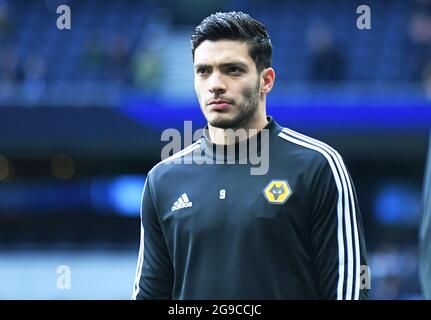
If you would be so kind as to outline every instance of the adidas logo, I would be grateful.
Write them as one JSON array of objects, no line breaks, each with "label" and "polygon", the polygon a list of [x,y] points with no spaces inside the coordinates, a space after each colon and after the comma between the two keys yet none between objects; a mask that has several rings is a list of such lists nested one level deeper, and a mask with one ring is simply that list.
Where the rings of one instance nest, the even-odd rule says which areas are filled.
[{"label": "adidas logo", "polygon": [[185,193],[181,195],[181,196],[174,204],[171,209],[171,211],[175,211],[180,209],[190,207],[192,206],[192,202],[188,198],[186,193]]}]

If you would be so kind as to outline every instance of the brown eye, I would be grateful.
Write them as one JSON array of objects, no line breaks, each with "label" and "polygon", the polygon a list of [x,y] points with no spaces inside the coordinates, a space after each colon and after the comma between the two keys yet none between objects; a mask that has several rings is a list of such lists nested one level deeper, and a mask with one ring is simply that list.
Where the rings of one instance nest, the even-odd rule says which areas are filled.
[{"label": "brown eye", "polygon": [[227,71],[227,73],[235,75],[239,75],[242,71],[241,69],[235,66],[230,66],[232,67],[228,67],[226,71]]},{"label": "brown eye", "polygon": [[208,69],[204,68],[201,68],[197,69],[197,74],[202,75],[204,75],[208,73]]}]

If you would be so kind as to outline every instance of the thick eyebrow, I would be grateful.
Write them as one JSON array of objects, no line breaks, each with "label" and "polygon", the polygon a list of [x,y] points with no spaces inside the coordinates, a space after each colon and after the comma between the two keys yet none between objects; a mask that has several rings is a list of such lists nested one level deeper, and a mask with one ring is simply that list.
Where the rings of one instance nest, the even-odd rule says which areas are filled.
[{"label": "thick eyebrow", "polygon": [[244,63],[239,61],[235,61],[231,62],[225,63],[220,64],[220,67],[224,68],[231,67],[237,67],[241,68],[245,70],[248,70],[248,68],[247,64]]},{"label": "thick eyebrow", "polygon": [[[231,61],[233,62],[229,62],[220,64],[221,69],[222,68],[233,67],[239,67],[245,69],[243,70],[248,70],[248,68],[247,64],[244,63],[239,61]],[[203,68],[210,68],[213,66],[206,64],[198,64],[195,66],[195,70],[197,70]]]},{"label": "thick eyebrow", "polygon": [[198,64],[194,67],[196,71],[197,70],[202,68],[206,69],[204,68],[210,68],[211,66],[207,64]]}]

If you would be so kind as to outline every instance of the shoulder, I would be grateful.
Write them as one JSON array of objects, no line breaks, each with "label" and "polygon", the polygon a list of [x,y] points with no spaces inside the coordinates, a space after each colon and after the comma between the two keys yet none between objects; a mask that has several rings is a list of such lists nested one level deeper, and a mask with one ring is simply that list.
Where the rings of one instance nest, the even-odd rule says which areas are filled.
[{"label": "shoulder", "polygon": [[193,154],[198,151],[200,151],[202,139],[199,140],[169,157],[160,161],[149,171],[148,175],[148,179],[154,180],[158,180],[162,178],[167,174],[170,174],[179,170],[190,167],[191,166],[185,166],[182,164],[192,163]]},{"label": "shoulder", "polygon": [[313,194],[319,191],[326,190],[332,190],[335,192],[344,192],[347,194],[352,192],[352,184],[348,170],[344,160],[337,150],[325,143],[321,141],[299,133],[287,128],[283,128],[278,137],[289,145],[299,157],[299,162],[303,166],[304,178],[305,183],[309,186]]},{"label": "shoulder", "polygon": [[330,168],[331,170],[339,170],[344,171],[345,164],[343,159],[339,152],[334,148],[326,143],[288,128],[283,128],[278,134],[278,142],[280,145],[281,149],[289,150],[287,153],[291,156],[299,157],[299,158],[303,164],[310,168],[320,169],[324,167]]}]

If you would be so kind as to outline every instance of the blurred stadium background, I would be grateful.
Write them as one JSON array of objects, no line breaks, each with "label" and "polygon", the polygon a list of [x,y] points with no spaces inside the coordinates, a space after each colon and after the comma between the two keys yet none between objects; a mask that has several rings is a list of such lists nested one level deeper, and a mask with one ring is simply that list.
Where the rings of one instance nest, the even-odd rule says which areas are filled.
[{"label": "blurred stadium background", "polygon": [[[279,123],[332,144],[344,156],[356,186],[363,217],[372,279],[372,299],[422,299],[417,270],[417,245],[423,177],[431,118],[431,1],[421,0],[316,0],[312,1],[178,0],[146,1],[58,0],[0,0],[0,299],[129,299],[131,295],[139,242],[139,207],[141,194],[147,171],[160,160],[161,132],[167,128],[183,128],[183,120],[192,120],[195,130],[205,123],[194,94],[192,63],[189,40],[193,29],[205,16],[217,11],[242,10],[263,22],[268,28],[274,47],[273,63],[277,74],[276,85],[268,100],[268,111]],[[71,7],[72,30],[58,30],[56,7],[65,3]],[[356,7],[366,3],[371,9],[371,30],[358,30]],[[56,285],[59,275],[56,271],[59,265],[68,265],[71,271],[71,289],[61,291]]]}]

